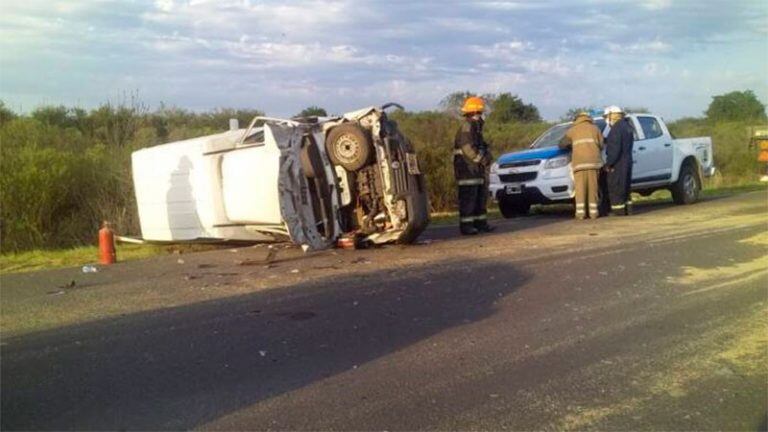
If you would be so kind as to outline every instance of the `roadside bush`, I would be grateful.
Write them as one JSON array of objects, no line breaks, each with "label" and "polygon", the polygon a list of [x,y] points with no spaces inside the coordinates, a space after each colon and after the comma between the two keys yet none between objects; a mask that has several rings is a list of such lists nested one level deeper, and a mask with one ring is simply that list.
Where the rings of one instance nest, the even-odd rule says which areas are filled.
[{"label": "roadside bush", "polygon": [[138,234],[139,227],[131,174],[130,155],[132,151],[164,142],[189,138],[224,130],[228,127],[228,118],[238,118],[242,127],[261,112],[254,110],[219,109],[203,113],[197,113],[175,108],[162,107],[157,112],[150,112],[132,97],[128,103],[105,104],[91,111],[60,106],[39,107],[27,115],[18,115],[0,103],[0,252],[6,253],[39,248],[65,247],[93,243],[101,220],[111,220],[122,234]]},{"label": "roadside bush", "polygon": [[748,127],[756,125],[747,121],[712,123],[704,119],[697,119],[687,118],[667,124],[671,133],[676,137],[680,138],[700,136],[710,136],[713,142],[715,166],[720,173],[712,179],[714,186],[727,185],[736,185],[754,181],[764,167],[757,159],[757,150],[749,147],[750,139]]},{"label": "roadside bush", "polygon": [[[461,125],[461,119],[444,112],[425,112],[411,113],[399,111],[393,114],[392,118],[397,121],[402,132],[410,139],[418,153],[422,169],[426,173],[432,210],[436,212],[453,210],[457,199],[453,170],[453,146],[456,133]],[[549,127],[549,123],[499,122],[489,119],[485,126],[484,135],[491,147],[492,153],[496,156],[509,151],[527,147],[538,135]]]},{"label": "roadside bush", "polygon": [[[66,247],[93,243],[100,221],[105,219],[114,223],[121,234],[139,234],[139,227],[131,175],[130,155],[132,151],[161,143],[200,136],[228,129],[228,118],[238,118],[242,128],[260,111],[252,110],[218,109],[202,113],[166,106],[152,112],[134,99],[128,103],[103,105],[91,111],[57,106],[39,108],[27,115],[17,115],[0,102],[0,249],[4,253],[40,248]],[[445,111],[409,112],[398,111],[391,115],[418,151],[422,170],[427,178],[432,212],[455,210],[456,192],[453,177],[453,142],[461,120]],[[703,119],[687,118],[671,123],[669,128],[677,137],[712,136],[719,175],[710,185],[732,185],[754,180],[761,168],[756,159],[756,150],[749,148],[748,126],[755,126],[745,121],[712,123]],[[525,148],[551,124],[544,122],[510,120],[509,116],[493,116],[486,122],[485,136],[495,157],[512,150]]]},{"label": "roadside bush", "polygon": [[[65,130],[63,136],[54,137],[49,128],[38,124],[38,133],[34,133],[36,120],[20,119],[11,122],[0,134],[3,145],[0,154],[0,192],[0,216],[2,223],[2,252],[46,246],[55,247],[81,243],[94,233],[100,215],[97,209],[89,205],[95,184],[110,187],[110,173],[102,167],[116,166],[109,161],[105,147],[97,145],[83,150],[74,144],[56,146],[57,141],[78,134]],[[25,130],[29,132],[25,140],[14,142],[7,138]]]}]

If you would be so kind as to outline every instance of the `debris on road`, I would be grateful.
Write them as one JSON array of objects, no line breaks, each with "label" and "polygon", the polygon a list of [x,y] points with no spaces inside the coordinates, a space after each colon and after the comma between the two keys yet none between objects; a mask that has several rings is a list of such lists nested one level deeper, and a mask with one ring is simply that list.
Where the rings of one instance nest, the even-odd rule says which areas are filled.
[{"label": "debris on road", "polygon": [[294,274],[297,274],[301,271],[298,269],[292,269],[290,272]]},{"label": "debris on road", "polygon": [[356,249],[356,242],[354,237],[348,236],[343,236],[338,239],[336,245],[338,248],[345,249]]},{"label": "debris on road", "polygon": [[360,257],[351,261],[351,264],[371,264],[371,261],[368,259],[364,257]]},{"label": "debris on road", "polygon": [[99,271],[97,267],[92,265],[86,265],[82,267],[82,273],[96,273]]},{"label": "debris on road", "polygon": [[182,259],[180,257],[177,261],[178,264],[183,264],[186,262]]},{"label": "debris on road", "polygon": [[336,270],[340,269],[338,266],[334,265],[323,265],[319,266],[314,266],[311,268],[318,270]]}]

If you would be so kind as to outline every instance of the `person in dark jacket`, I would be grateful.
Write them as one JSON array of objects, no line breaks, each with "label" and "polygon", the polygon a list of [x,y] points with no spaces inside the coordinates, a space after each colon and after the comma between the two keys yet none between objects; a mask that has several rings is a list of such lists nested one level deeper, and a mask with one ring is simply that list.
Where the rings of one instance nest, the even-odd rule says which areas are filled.
[{"label": "person in dark jacket", "polygon": [[606,156],[605,169],[607,173],[607,182],[612,214],[617,215],[628,215],[632,213],[631,186],[633,157],[634,129],[629,118],[625,117],[622,109],[616,106],[606,107],[605,114],[610,130],[605,140],[606,150]]},{"label": "person in dark jacket", "polygon": [[489,232],[494,229],[488,224],[486,206],[488,195],[488,169],[492,160],[488,144],[484,141],[482,133],[483,123],[482,115],[484,108],[484,101],[478,97],[468,97],[462,107],[464,121],[455,138],[453,160],[455,177],[458,189],[460,232],[465,235],[473,235],[482,232]]}]

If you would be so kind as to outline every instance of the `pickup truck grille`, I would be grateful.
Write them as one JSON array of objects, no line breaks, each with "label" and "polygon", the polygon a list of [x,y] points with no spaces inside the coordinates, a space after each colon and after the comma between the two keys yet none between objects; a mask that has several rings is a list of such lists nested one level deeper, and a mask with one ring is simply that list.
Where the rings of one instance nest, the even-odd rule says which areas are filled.
[{"label": "pickup truck grille", "polygon": [[504,174],[499,176],[501,181],[505,183],[515,183],[529,181],[536,179],[538,173],[534,171],[533,172],[529,172],[509,174]]},{"label": "pickup truck grille", "polygon": [[518,161],[500,164],[498,167],[502,169],[507,168],[521,167],[538,165],[541,161],[540,159],[531,159],[533,160],[528,160]]}]

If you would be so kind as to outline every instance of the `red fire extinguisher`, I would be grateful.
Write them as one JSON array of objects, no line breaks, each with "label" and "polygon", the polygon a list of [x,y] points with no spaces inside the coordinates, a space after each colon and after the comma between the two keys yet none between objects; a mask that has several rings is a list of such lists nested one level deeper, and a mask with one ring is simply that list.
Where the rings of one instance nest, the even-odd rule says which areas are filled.
[{"label": "red fire extinguisher", "polygon": [[116,262],[116,254],[114,242],[114,235],[110,227],[110,223],[104,220],[102,227],[99,231],[99,246],[100,258],[99,260],[100,264],[108,265]]}]

